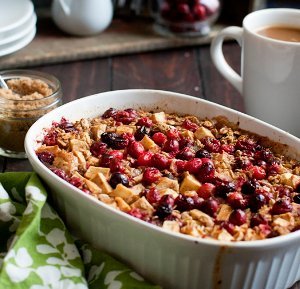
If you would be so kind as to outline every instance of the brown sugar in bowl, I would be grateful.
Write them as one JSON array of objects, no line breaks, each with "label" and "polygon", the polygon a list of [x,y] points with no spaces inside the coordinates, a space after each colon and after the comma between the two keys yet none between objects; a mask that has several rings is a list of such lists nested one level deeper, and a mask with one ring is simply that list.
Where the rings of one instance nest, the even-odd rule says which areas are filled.
[{"label": "brown sugar in bowl", "polygon": [[25,135],[32,124],[39,118],[48,112],[61,105],[62,93],[60,82],[54,76],[37,71],[23,70],[12,70],[0,72],[2,76],[8,85],[9,89],[0,88],[0,131],[1,135],[0,142],[0,155],[16,158],[25,158],[24,143]]}]

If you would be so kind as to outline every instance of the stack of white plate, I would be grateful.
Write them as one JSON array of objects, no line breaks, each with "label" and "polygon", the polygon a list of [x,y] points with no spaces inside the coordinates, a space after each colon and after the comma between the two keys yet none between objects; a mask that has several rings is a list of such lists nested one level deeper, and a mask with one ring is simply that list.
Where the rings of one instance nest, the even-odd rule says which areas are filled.
[{"label": "stack of white plate", "polygon": [[14,52],[24,47],[32,41],[36,33],[36,23],[37,17],[34,11],[34,8],[32,2],[28,0],[0,0],[0,57]]}]

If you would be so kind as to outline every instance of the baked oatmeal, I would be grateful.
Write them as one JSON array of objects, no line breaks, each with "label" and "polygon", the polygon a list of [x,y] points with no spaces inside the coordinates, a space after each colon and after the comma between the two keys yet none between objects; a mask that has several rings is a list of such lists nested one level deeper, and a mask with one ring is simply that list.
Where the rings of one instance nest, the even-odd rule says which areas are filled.
[{"label": "baked oatmeal", "polygon": [[129,109],[121,110],[110,108],[103,115],[90,119],[82,119],[73,123],[63,117],[59,123],[55,122],[46,132],[41,144],[36,151],[38,158],[53,172],[66,181],[104,203],[144,221],[171,231],[195,237],[228,241],[239,241],[260,240],[287,234],[300,229],[300,166],[298,161],[284,156],[261,138],[243,131],[223,121],[215,119],[200,119],[191,115],[181,116],[176,114]]}]

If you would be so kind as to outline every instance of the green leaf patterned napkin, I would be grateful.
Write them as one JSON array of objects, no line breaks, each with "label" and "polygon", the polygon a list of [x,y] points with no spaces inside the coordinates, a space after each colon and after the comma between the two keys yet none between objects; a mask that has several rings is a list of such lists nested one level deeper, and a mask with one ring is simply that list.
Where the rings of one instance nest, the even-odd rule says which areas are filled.
[{"label": "green leaf patterned napkin", "polygon": [[121,263],[104,253],[91,247],[90,245],[74,240],[57,214],[46,202],[47,193],[36,173],[1,173],[0,178],[0,288],[33,289],[137,289],[159,289],[160,287],[149,284],[139,275]]}]

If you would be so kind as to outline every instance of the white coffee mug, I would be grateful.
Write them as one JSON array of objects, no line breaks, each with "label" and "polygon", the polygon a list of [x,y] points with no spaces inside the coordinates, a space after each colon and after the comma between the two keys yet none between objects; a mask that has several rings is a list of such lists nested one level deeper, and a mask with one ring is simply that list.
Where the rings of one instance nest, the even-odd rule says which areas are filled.
[{"label": "white coffee mug", "polygon": [[[246,16],[243,21],[243,28],[234,26],[223,29],[213,40],[211,46],[211,56],[214,63],[219,71],[244,97],[245,107],[246,113],[279,127],[299,137],[300,137],[300,42],[291,42],[279,40],[260,35],[256,32],[260,29],[271,26],[294,27],[300,29],[300,9],[290,9],[278,8],[259,10],[251,13]],[[234,39],[239,43],[242,48],[241,71],[241,76],[234,71],[225,60],[222,50],[223,41],[229,38]]]}]

